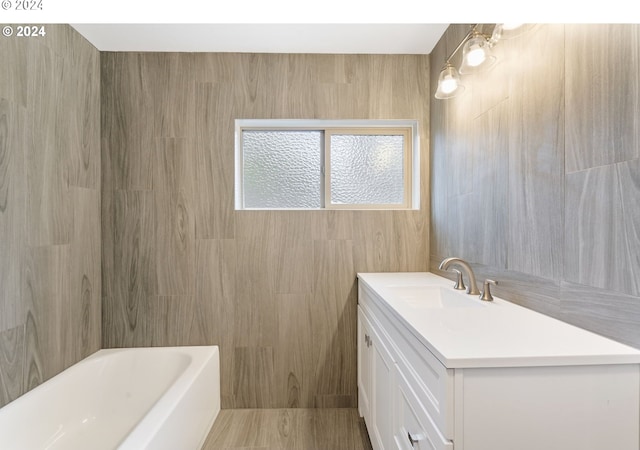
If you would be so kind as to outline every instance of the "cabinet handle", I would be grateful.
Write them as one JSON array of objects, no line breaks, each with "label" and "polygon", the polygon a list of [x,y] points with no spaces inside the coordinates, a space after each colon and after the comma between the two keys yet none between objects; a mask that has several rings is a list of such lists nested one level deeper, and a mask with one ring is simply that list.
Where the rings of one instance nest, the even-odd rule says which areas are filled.
[{"label": "cabinet handle", "polygon": [[425,439],[425,435],[417,433],[411,434],[413,433],[409,432],[408,431],[407,436],[411,444],[411,446],[415,446],[416,443],[420,441]]}]

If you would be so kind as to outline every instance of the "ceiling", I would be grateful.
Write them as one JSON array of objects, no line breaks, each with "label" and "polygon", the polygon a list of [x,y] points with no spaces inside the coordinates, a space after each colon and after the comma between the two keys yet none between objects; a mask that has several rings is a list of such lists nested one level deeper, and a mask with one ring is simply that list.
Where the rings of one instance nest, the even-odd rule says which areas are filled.
[{"label": "ceiling", "polygon": [[343,54],[430,54],[449,24],[73,24],[72,26],[100,51],[215,52],[272,53],[320,53]]}]

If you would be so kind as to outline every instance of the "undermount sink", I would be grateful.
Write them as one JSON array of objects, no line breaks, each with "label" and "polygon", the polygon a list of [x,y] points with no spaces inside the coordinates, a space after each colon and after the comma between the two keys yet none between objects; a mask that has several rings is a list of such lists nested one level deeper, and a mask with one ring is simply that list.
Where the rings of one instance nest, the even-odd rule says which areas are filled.
[{"label": "undermount sink", "polygon": [[451,288],[445,288],[438,286],[388,286],[385,290],[394,298],[402,301],[409,306],[417,308],[473,308],[486,306],[478,300],[476,296],[470,296],[465,293],[455,291]]}]

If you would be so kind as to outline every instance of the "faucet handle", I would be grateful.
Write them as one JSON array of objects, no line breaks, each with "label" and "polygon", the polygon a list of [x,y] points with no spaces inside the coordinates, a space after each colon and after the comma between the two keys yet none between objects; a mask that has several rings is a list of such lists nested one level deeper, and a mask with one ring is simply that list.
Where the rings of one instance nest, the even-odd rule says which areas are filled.
[{"label": "faucet handle", "polygon": [[459,290],[466,290],[466,287],[463,280],[462,273],[460,270],[454,269],[452,270],[456,273],[457,279],[455,285],[454,284],[454,289]]},{"label": "faucet handle", "polygon": [[483,284],[483,290],[481,293],[479,298],[484,301],[493,301],[493,297],[490,291],[490,286],[491,284],[496,285],[498,285],[498,282],[494,280],[490,279],[486,279]]}]

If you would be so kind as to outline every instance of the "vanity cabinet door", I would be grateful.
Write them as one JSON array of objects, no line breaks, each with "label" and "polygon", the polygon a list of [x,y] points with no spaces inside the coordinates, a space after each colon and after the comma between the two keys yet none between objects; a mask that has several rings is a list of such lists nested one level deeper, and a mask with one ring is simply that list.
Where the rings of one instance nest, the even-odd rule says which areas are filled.
[{"label": "vanity cabinet door", "polygon": [[388,348],[375,330],[372,330],[372,363],[373,367],[372,376],[373,376],[372,383],[373,387],[372,392],[373,398],[372,419],[372,426],[371,433],[373,438],[378,444],[380,449],[388,449],[392,448],[394,421],[395,416],[393,396],[395,383],[395,373],[396,373],[394,360]]},{"label": "vanity cabinet door", "polygon": [[393,394],[395,379],[395,363],[388,344],[368,319],[359,307],[358,318],[358,389],[359,411],[365,421],[374,450],[384,450],[392,448],[393,434],[394,407]]},{"label": "vanity cabinet door", "polygon": [[372,377],[372,367],[371,358],[372,352],[370,351],[371,341],[371,333],[368,321],[360,309],[358,311],[358,340],[357,344],[358,358],[358,407],[360,416],[365,418],[366,423],[370,423]]}]

